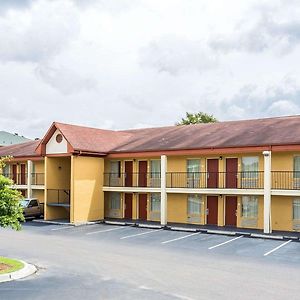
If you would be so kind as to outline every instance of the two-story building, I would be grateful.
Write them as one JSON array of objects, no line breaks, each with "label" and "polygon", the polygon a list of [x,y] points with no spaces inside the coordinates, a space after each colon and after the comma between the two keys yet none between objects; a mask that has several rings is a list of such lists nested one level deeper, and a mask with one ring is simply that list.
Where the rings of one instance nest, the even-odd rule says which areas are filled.
[{"label": "two-story building", "polygon": [[285,117],[191,125],[118,131],[97,129],[54,122],[42,140],[0,148],[0,156],[10,155],[14,157],[4,172],[13,179],[17,187],[27,191],[27,195],[34,195],[45,199],[45,220],[65,219],[73,223],[82,223],[110,218],[138,221],[157,221],[163,226],[174,223],[221,226],[262,229],[266,234],[273,230],[300,231],[300,134],[300,116]]}]

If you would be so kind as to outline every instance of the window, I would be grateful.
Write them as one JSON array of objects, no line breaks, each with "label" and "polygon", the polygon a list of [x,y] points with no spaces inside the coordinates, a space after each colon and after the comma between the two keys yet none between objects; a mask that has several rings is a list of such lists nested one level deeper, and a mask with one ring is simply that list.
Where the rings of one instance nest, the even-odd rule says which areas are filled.
[{"label": "window", "polygon": [[33,207],[37,207],[38,205],[38,204],[37,200],[31,200],[30,202],[30,206]]},{"label": "window", "polygon": [[160,195],[159,193],[152,193],[150,199],[150,210],[153,212],[160,212],[160,206],[161,202]]},{"label": "window", "polygon": [[3,175],[7,177],[9,177],[9,165],[5,165],[3,171]]},{"label": "window", "polygon": [[110,195],[110,209],[115,210],[120,210],[121,206],[121,194],[117,192],[111,192]]},{"label": "window", "polygon": [[199,187],[200,169],[200,160],[198,159],[188,159],[187,162],[187,183],[188,187]]},{"label": "window", "polygon": [[187,209],[188,211],[188,215],[200,215],[201,211],[201,196],[197,194],[192,194],[188,195],[188,205]]},{"label": "window", "polygon": [[253,173],[251,177],[257,176],[258,169],[258,165],[259,159],[258,157],[243,157],[242,160],[242,172],[246,172],[245,173],[249,172]]},{"label": "window", "polygon": [[151,160],[150,163],[150,170],[151,186],[154,187],[159,187],[160,185],[161,166],[161,161],[159,160]]},{"label": "window", "polygon": [[61,134],[57,134],[56,137],[56,141],[57,143],[61,143],[63,139],[62,135]]},{"label": "window", "polygon": [[187,162],[187,173],[195,173],[200,172],[200,160],[198,159],[188,159]]},{"label": "window", "polygon": [[121,171],[121,162],[119,161],[110,161],[110,171],[114,177],[120,177],[121,173],[120,175]]},{"label": "window", "polygon": [[243,196],[242,199],[242,217],[247,218],[257,218],[258,212],[258,198],[255,196]]},{"label": "window", "polygon": [[258,181],[258,172],[259,158],[257,157],[243,157],[242,160],[242,187],[245,188],[253,188],[257,187]]},{"label": "window", "polygon": [[111,186],[121,186],[122,183],[120,179],[121,177],[121,162],[119,161],[110,161],[110,165],[109,184]]},{"label": "window", "polygon": [[294,199],[293,204],[293,220],[300,220],[300,199]]},{"label": "window", "polygon": [[296,156],[295,158],[294,156],[294,178],[298,178],[296,179],[300,178],[300,156]]}]

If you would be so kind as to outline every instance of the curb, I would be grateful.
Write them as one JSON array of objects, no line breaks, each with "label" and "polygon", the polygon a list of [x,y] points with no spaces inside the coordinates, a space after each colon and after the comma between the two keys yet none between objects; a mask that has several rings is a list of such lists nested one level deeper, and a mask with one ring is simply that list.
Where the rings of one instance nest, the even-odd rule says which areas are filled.
[{"label": "curb", "polygon": [[5,282],[11,281],[24,278],[29,276],[37,272],[37,268],[34,265],[30,264],[29,264],[21,260],[18,260],[24,264],[24,267],[21,269],[17,271],[5,274],[1,274],[0,277],[0,283]]},{"label": "curb", "polygon": [[137,227],[142,228],[158,229],[160,229],[164,228],[163,226],[159,225],[144,224],[137,224]]}]

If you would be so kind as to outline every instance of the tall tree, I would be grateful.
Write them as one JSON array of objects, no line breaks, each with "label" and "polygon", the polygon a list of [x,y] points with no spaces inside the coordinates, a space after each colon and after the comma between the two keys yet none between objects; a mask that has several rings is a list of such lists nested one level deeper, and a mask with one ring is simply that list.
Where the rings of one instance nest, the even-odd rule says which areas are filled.
[{"label": "tall tree", "polygon": [[186,112],[186,117],[181,119],[181,121],[175,124],[178,125],[188,125],[192,124],[209,123],[214,123],[219,121],[213,116],[203,112],[193,113]]},{"label": "tall tree", "polygon": [[[20,204],[20,200],[22,197],[21,193],[15,189],[11,188],[13,181],[7,178],[2,175],[0,175],[0,227],[10,227],[16,230],[20,230],[21,226],[20,221],[24,221],[23,210]],[[5,164],[9,158],[0,158],[0,174],[4,168]]]}]

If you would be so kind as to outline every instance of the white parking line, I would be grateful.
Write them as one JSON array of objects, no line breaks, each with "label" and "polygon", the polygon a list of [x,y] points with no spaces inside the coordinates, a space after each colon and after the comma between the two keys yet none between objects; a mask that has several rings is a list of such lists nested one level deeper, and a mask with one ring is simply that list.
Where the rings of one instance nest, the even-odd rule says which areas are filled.
[{"label": "white parking line", "polygon": [[53,228],[50,230],[54,231],[66,229],[75,228],[74,226],[63,226],[61,227],[57,228]]},{"label": "white parking line", "polygon": [[272,253],[276,251],[282,247],[286,245],[292,241],[293,240],[288,240],[287,242],[283,243],[275,248],[265,253],[264,256],[267,256]]},{"label": "white parking line", "polygon": [[112,228],[103,230],[95,231],[86,233],[86,235],[89,235],[101,233],[108,232],[116,230],[128,228],[125,226],[120,226],[118,227]]},{"label": "white parking line", "polygon": [[208,248],[210,250],[221,246],[234,241],[243,237],[243,235],[239,236],[235,238],[231,239],[227,241],[216,245]]},{"label": "white parking line", "polygon": [[125,236],[120,238],[121,239],[125,239],[129,238],[143,235],[152,233],[161,231],[162,230],[164,229],[156,229],[158,230],[153,230],[137,234]]},{"label": "white parking line", "polygon": [[196,235],[201,233],[199,232],[195,232],[197,233],[194,233],[180,237],[173,239],[161,242],[161,244],[165,244],[180,240]]}]

